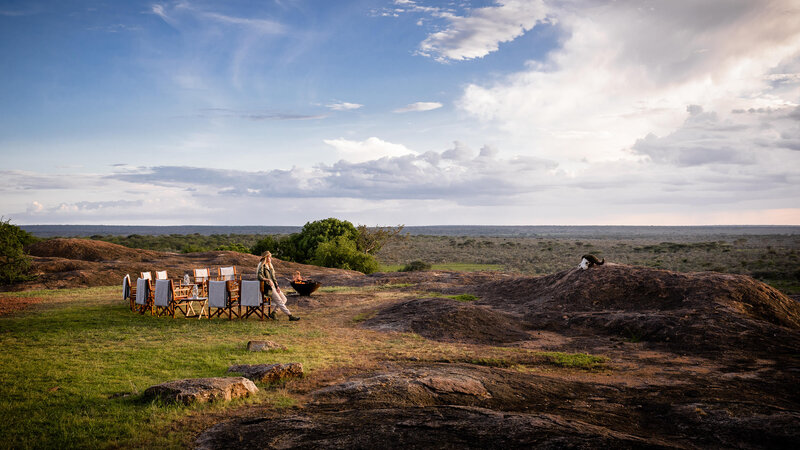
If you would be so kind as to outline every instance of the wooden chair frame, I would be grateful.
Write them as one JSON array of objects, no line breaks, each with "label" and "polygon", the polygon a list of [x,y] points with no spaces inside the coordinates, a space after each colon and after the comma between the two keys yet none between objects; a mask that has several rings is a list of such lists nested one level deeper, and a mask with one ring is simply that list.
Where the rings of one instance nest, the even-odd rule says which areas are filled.
[{"label": "wooden chair frame", "polygon": [[[169,301],[167,306],[155,306],[157,316],[168,315],[174,319],[176,310],[183,313],[185,318],[187,316],[190,309],[193,311],[191,304],[188,300],[190,297],[190,286],[176,286],[174,280],[168,279],[168,285]],[[156,280],[156,289],[158,289],[158,280]]]},{"label": "wooden chair frame", "polygon": [[[232,280],[225,282],[224,290],[226,298],[226,306],[222,307],[212,306],[211,301],[211,287],[209,284],[208,318],[210,319],[218,316],[222,317],[226,310],[230,321],[235,315],[236,319],[241,317],[241,305],[239,305],[238,284],[235,289],[231,287],[237,283]],[[234,299],[231,292],[235,292],[236,296]],[[234,311],[234,303],[235,303],[238,310]],[[212,312],[212,308],[216,308],[216,311]],[[216,280],[213,282],[218,282],[221,280]]]},{"label": "wooden chair frame", "polygon": [[193,278],[194,282],[198,287],[200,296],[207,297],[208,295],[208,282],[211,278],[211,270],[208,268],[194,268],[193,271]]},{"label": "wooden chair frame", "polygon": [[[260,300],[260,305],[256,306],[241,305],[242,301],[241,302],[242,295],[240,295],[240,307],[244,306],[245,310],[242,314],[240,318],[245,319],[254,314],[261,320],[263,321],[270,311],[271,303],[264,301],[263,287],[263,283],[259,281],[258,283],[259,289],[258,295]],[[243,289],[243,282],[240,282],[240,294]],[[268,311],[265,314],[265,305]]]},{"label": "wooden chair frame", "polygon": [[129,306],[131,311],[135,311],[136,286],[131,283],[130,275],[126,274],[123,278],[123,300],[129,300]]},{"label": "wooden chair frame", "polygon": [[[241,275],[237,270],[236,266],[228,266],[224,267],[218,266],[217,269],[217,280],[224,281],[231,281],[229,280],[237,281],[241,281]],[[222,273],[225,272],[225,274]]]},{"label": "wooden chair frame", "polygon": [[[154,293],[155,295],[153,284],[151,279],[145,278],[140,278],[146,281],[145,285],[147,288],[145,303],[142,304],[135,302],[135,307],[140,314],[144,314],[149,310],[152,316],[154,313]],[[138,279],[137,282],[136,295],[139,296],[138,283]]]}]

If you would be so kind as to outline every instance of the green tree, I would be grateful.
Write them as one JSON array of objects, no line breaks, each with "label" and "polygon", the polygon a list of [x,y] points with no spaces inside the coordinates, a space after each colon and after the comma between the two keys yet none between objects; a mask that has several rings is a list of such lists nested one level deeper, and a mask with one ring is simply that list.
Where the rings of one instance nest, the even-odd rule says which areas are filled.
[{"label": "green tree", "polygon": [[337,236],[332,240],[319,244],[315,250],[314,256],[309,263],[321,266],[360,271],[367,274],[378,271],[379,264],[374,256],[358,251],[355,241],[345,236]]},{"label": "green tree", "polygon": [[14,225],[10,224],[10,220],[4,220],[0,219],[0,284],[9,284],[28,279],[27,273],[30,267],[30,257],[24,253],[24,247],[38,240],[29,233]]},{"label": "green tree", "polygon": [[349,221],[344,221],[334,218],[327,219],[306,223],[300,233],[290,236],[292,246],[287,246],[287,250],[291,250],[294,254],[283,256],[290,256],[292,260],[299,262],[307,262],[314,258],[317,247],[322,244],[333,240],[340,236],[348,240],[355,242],[358,236],[358,232],[355,226]]}]

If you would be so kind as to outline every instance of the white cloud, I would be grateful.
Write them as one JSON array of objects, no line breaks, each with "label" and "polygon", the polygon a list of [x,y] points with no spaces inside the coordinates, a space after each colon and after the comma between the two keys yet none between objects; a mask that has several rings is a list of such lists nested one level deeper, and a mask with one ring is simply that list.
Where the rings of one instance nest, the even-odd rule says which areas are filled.
[{"label": "white cloud", "polygon": [[324,140],[324,143],[335,148],[340,158],[353,162],[362,162],[387,157],[395,157],[415,153],[401,144],[396,144],[384,141],[376,137],[371,137],[363,141],[355,141],[342,138]]},{"label": "white cloud", "polygon": [[800,150],[800,117],[794,117],[800,108],[769,109],[751,109],[748,113],[738,112],[731,114],[726,120],[721,120],[716,112],[704,112],[702,108],[693,104],[688,109],[690,115],[681,127],[664,137],[658,137],[652,134],[638,140],[632,148],[635,153],[648,156],[655,162],[684,166],[709,165],[714,164],[763,165],[777,154],[787,163],[793,160],[800,164],[800,156],[791,154]]},{"label": "white cloud", "polygon": [[536,154],[556,159],[569,166],[578,166],[582,160],[594,161],[638,157],[627,150],[639,139],[650,134],[665,136],[683,125],[686,106],[694,104],[716,113],[718,123],[725,123],[733,109],[794,107],[800,95],[800,86],[791,75],[799,72],[797,63],[800,53],[800,10],[787,1],[762,2],[710,0],[703,2],[655,2],[644,5],[638,2],[569,3],[570,8],[551,11],[564,32],[563,46],[551,52],[545,62],[529,62],[526,70],[491,83],[469,85],[456,105],[474,117],[506,133],[508,146],[535,148]]},{"label": "white cloud", "polygon": [[484,57],[491,52],[498,50],[500,43],[512,41],[534,27],[537,23],[546,19],[547,9],[542,1],[530,0],[500,0],[497,6],[485,7],[474,10],[469,16],[464,17],[448,12],[440,11],[435,14],[448,21],[448,26],[443,30],[431,34],[420,44],[419,53],[441,61],[452,60],[465,60]]},{"label": "white cloud", "polygon": [[359,109],[365,105],[355,103],[345,102],[337,102],[331,104],[325,105],[330,109],[337,111],[345,111]]},{"label": "white cloud", "polygon": [[436,102],[416,102],[400,108],[395,109],[393,112],[397,113],[418,112],[428,111],[437,109],[443,107],[442,103]]}]

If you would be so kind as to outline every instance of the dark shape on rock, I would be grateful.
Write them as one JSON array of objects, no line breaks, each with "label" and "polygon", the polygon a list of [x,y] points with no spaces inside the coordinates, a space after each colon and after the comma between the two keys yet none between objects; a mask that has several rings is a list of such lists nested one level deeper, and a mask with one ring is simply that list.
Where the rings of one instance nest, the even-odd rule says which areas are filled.
[{"label": "dark shape on rock", "polygon": [[281,380],[303,376],[303,367],[301,363],[288,363],[284,364],[267,364],[245,365],[236,365],[229,367],[228,372],[239,373],[251,380],[264,383],[273,383]]},{"label": "dark shape on rock", "polygon": [[717,353],[724,349],[747,349],[766,355],[795,351],[800,345],[800,305],[776,290],[747,276],[709,272],[697,273],[681,273],[650,268],[607,263],[603,270],[583,271],[577,268],[541,277],[519,277],[515,279],[489,282],[475,288],[473,292],[481,298],[477,303],[517,316],[527,328],[552,331],[569,335],[611,335],[633,340],[659,344],[682,353]]},{"label": "dark shape on rock", "polygon": [[413,332],[429,339],[448,341],[466,342],[497,345],[529,339],[529,335],[524,329],[519,319],[494,309],[445,298],[430,298],[426,299],[416,299],[395,304],[382,309],[373,317],[363,322],[362,326],[372,329],[383,331]]},{"label": "dark shape on rock", "polygon": [[236,398],[245,397],[258,392],[258,388],[249,379],[242,377],[217,377],[213,378],[206,378],[177,380],[150,387],[143,393],[143,399],[150,400],[157,398],[167,402],[188,404],[195,403],[203,403],[217,401],[229,401]]},{"label": "dark shape on rock", "polygon": [[255,340],[253,341],[249,341],[247,345],[247,349],[252,352],[266,351],[279,350],[286,350],[286,346],[271,341],[267,341]]}]

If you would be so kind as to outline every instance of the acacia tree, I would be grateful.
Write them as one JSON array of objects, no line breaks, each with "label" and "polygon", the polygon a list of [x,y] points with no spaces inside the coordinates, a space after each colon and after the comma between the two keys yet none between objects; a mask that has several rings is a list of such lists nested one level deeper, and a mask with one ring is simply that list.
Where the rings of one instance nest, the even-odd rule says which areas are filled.
[{"label": "acacia tree", "polygon": [[37,240],[31,234],[14,225],[10,224],[10,219],[4,221],[0,218],[0,284],[9,284],[27,279],[26,275],[30,266],[30,259],[24,252],[24,246]]},{"label": "acacia tree", "polygon": [[377,253],[388,241],[399,236],[405,225],[399,225],[396,227],[368,227],[365,225],[359,225],[357,229],[358,234],[356,238],[356,245],[358,250],[364,253],[371,254]]}]

